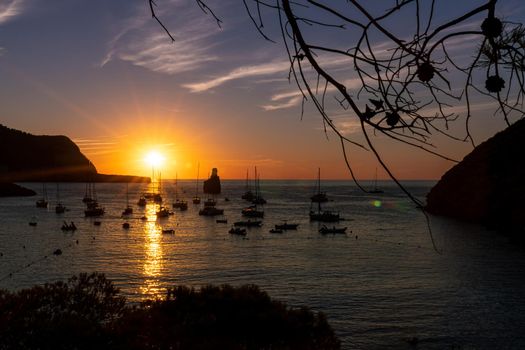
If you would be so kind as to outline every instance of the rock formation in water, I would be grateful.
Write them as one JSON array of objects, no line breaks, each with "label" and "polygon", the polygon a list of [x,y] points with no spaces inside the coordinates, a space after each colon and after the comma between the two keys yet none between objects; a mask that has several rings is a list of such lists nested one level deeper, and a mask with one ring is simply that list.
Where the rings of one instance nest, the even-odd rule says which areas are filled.
[{"label": "rock formation in water", "polygon": [[0,124],[0,171],[0,182],[25,182],[29,181],[56,182],[83,182],[87,181],[96,182],[129,182],[134,181],[149,182],[149,178],[142,177],[98,174],[94,165],[80,151],[79,147],[66,136],[37,136],[17,130],[8,128]]},{"label": "rock formation in water", "polygon": [[207,194],[220,194],[221,192],[221,185],[219,176],[217,174],[217,168],[212,168],[212,173],[209,179],[204,181],[203,188],[203,192]]},{"label": "rock formation in water", "polygon": [[0,197],[24,196],[32,196],[36,195],[36,192],[30,189],[28,189],[18,185],[9,183],[4,183],[0,182]]},{"label": "rock formation in water", "polygon": [[431,213],[484,224],[501,229],[525,229],[525,163],[524,159],[525,143],[525,119],[517,122],[478,146],[459,163],[447,172],[433,188],[427,196],[427,210]]}]

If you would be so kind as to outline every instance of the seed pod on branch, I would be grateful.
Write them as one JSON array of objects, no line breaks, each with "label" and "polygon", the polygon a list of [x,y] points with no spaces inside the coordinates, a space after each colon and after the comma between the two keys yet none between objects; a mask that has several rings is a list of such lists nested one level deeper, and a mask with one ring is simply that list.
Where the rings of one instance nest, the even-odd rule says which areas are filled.
[{"label": "seed pod on branch", "polygon": [[500,77],[496,75],[493,75],[488,77],[485,83],[485,85],[486,89],[490,92],[496,93],[501,91],[505,86],[505,81]]}]

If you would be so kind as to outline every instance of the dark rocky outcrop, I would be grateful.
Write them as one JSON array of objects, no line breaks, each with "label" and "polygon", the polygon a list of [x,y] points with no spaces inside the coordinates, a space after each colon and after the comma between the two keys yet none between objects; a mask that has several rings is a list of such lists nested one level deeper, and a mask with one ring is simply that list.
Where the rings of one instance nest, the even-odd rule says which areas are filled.
[{"label": "dark rocky outcrop", "polygon": [[427,196],[427,210],[431,213],[483,224],[502,229],[525,229],[525,163],[524,159],[525,141],[525,120],[521,120],[478,146],[458,164],[448,171],[432,189]]},{"label": "dark rocky outcrop", "polygon": [[4,197],[25,196],[33,196],[37,194],[34,191],[15,184],[10,183],[6,183],[0,182],[0,197]]},{"label": "dark rocky outcrop", "polygon": [[217,168],[212,168],[212,173],[209,179],[204,181],[203,188],[203,192],[207,194],[220,194],[221,192],[221,185],[219,176],[217,174]]},{"label": "dark rocky outcrop", "polygon": [[0,178],[0,182],[27,182],[31,181],[46,182],[129,182],[134,181],[149,182],[149,178],[142,177],[98,174],[97,170],[87,157],[82,154],[78,146],[66,136],[37,136],[0,125]]}]

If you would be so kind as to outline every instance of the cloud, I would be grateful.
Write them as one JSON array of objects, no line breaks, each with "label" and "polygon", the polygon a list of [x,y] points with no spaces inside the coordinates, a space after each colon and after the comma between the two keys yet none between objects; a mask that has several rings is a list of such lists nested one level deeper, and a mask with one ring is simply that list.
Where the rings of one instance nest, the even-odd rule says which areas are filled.
[{"label": "cloud", "polygon": [[221,76],[205,81],[196,83],[184,84],[183,86],[187,88],[192,92],[203,92],[219,86],[229,81],[239,79],[250,77],[269,75],[286,72],[290,65],[288,61],[277,61],[277,62],[258,64],[260,65],[251,65],[239,67],[228,72]]},{"label": "cloud", "polygon": [[14,17],[21,13],[22,10],[23,0],[3,0],[0,4],[0,25],[7,22],[8,21]]},{"label": "cloud", "polygon": [[[183,8],[184,4],[178,1],[171,1],[158,8],[163,10],[159,15],[175,37],[175,42],[171,42],[169,37],[158,24],[146,12],[143,7],[137,8],[137,15],[122,22],[118,32],[109,43],[109,49],[101,63],[101,67],[113,60],[119,59],[155,72],[171,75],[195,70],[210,62],[218,60],[217,56],[210,53],[216,44],[212,37],[218,33],[219,29],[214,22],[200,12],[196,12],[195,6]],[[184,13],[184,17],[174,17],[180,13]]]},{"label": "cloud", "polygon": [[271,111],[275,110],[288,108],[296,106],[300,104],[303,99],[302,93],[298,90],[293,91],[280,93],[274,95],[269,99],[273,102],[277,102],[279,103],[268,104],[260,106],[266,111]]}]

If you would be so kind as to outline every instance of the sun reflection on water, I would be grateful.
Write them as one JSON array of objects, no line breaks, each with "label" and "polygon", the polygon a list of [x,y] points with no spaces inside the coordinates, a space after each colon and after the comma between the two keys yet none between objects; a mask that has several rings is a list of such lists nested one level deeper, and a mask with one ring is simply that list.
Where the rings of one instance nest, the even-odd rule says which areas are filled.
[{"label": "sun reflection on water", "polygon": [[163,254],[161,242],[162,230],[161,226],[158,225],[156,218],[156,212],[159,206],[158,204],[148,203],[145,209],[145,215],[147,219],[144,223],[144,227],[145,239],[144,244],[145,258],[143,272],[145,277],[144,281],[144,285],[140,288],[143,295],[148,296],[158,296],[163,293],[163,291],[160,286],[160,282],[162,273],[163,261]]}]

